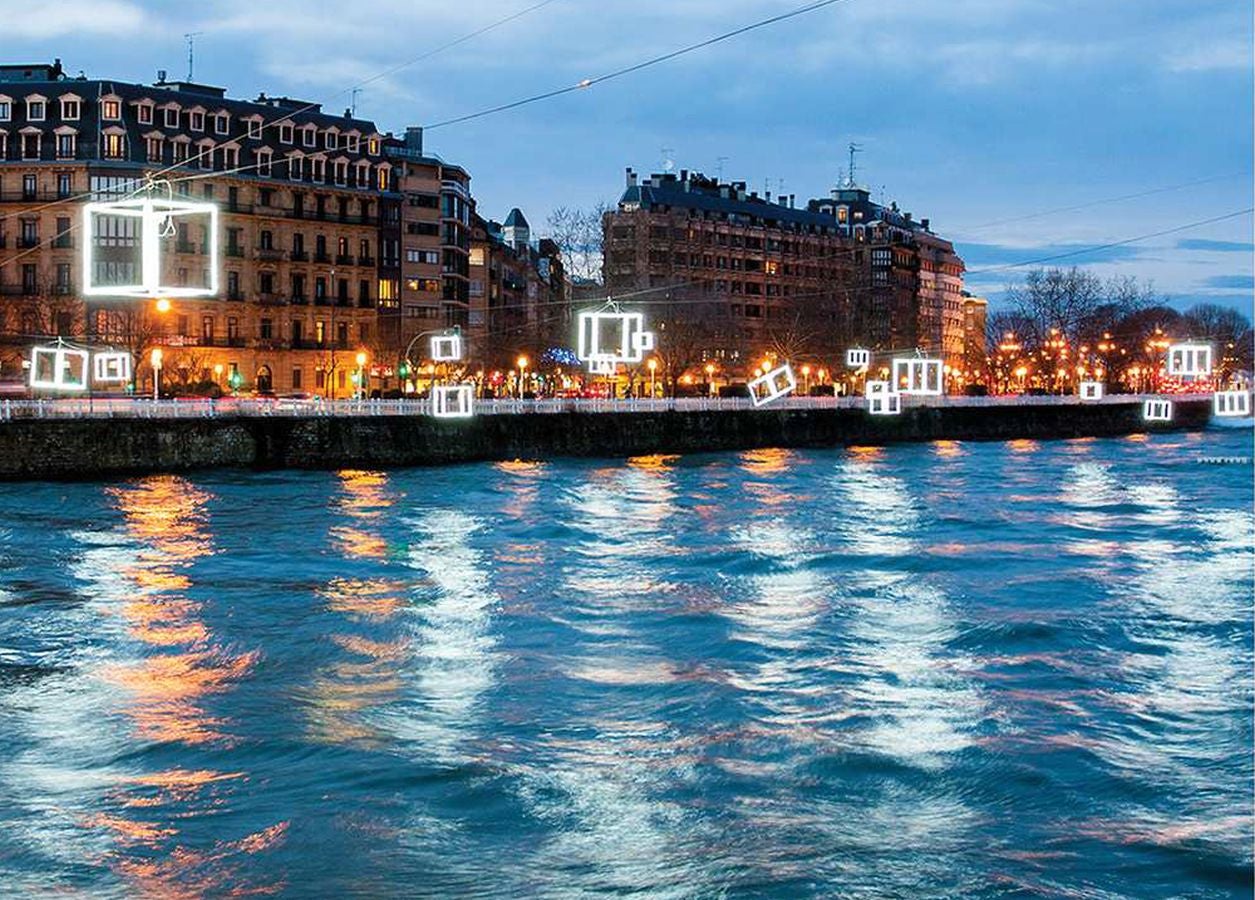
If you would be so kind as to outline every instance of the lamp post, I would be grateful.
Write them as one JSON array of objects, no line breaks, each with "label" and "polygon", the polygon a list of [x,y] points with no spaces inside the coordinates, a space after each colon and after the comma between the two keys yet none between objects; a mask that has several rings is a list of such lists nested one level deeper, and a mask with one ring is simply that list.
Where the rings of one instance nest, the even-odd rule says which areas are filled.
[{"label": "lamp post", "polygon": [[159,386],[160,374],[163,362],[163,350],[159,347],[154,347],[150,354],[150,361],[153,371],[153,398],[155,401],[159,399]]},{"label": "lamp post", "polygon": [[520,355],[516,361],[518,368],[518,398],[522,399],[524,391],[524,386],[526,375],[526,371],[529,361],[527,355]]},{"label": "lamp post", "polygon": [[367,355],[363,352],[358,352],[355,359],[358,369],[357,386],[358,396],[359,400],[365,397],[364,371],[364,367],[367,361]]},{"label": "lamp post", "polygon": [[811,372],[811,368],[808,364],[801,367],[801,373],[803,376],[804,394],[809,395],[810,391],[810,387],[809,380]]},{"label": "lamp post", "polygon": [[654,358],[649,358],[647,365],[650,375],[650,399],[654,399],[655,395],[655,375],[657,367],[657,360]]},{"label": "lamp post", "polygon": [[705,372],[707,376],[709,394],[713,397],[716,393],[715,389],[714,380],[715,367],[713,363],[707,363],[705,367]]}]

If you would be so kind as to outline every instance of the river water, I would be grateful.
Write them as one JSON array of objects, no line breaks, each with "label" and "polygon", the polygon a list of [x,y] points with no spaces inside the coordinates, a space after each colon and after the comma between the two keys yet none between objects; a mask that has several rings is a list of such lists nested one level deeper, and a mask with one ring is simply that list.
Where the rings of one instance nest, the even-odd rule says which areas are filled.
[{"label": "river water", "polygon": [[179,897],[262,894],[301,897],[1250,897],[1252,859],[1252,468],[1199,462],[1201,456],[1250,456],[1251,432],[1214,431],[1109,440],[932,444],[808,452],[772,450],[675,458],[472,465],[381,473],[211,473],[100,484],[0,484],[0,896]]}]

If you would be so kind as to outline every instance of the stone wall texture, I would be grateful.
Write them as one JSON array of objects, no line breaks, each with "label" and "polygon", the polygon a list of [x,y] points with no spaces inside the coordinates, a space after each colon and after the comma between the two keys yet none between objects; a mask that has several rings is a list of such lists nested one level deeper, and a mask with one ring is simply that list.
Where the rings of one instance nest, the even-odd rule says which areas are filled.
[{"label": "stone wall texture", "polygon": [[398,416],[295,417],[291,416],[170,419],[15,420],[0,423],[0,480],[91,479],[218,467],[241,467],[258,469],[423,466],[482,460],[531,459],[567,456],[623,457],[659,453],[687,453],[772,447],[811,447],[937,440],[1054,439],[1202,428],[1212,412],[1207,401],[1180,401],[1172,424],[1143,423],[1140,404],[1062,405],[978,407],[911,407],[898,416],[873,417],[860,410],[842,409],[490,415],[461,420]]}]

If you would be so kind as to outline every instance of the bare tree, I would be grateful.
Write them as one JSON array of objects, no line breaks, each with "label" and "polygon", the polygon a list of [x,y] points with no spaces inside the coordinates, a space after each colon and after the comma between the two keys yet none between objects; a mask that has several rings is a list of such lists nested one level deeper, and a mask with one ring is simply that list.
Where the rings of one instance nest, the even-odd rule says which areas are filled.
[{"label": "bare tree", "polygon": [[548,235],[559,248],[565,272],[575,283],[586,282],[603,283],[603,221],[605,214],[614,208],[603,200],[590,209],[584,210],[562,206],[552,211],[545,222]]}]

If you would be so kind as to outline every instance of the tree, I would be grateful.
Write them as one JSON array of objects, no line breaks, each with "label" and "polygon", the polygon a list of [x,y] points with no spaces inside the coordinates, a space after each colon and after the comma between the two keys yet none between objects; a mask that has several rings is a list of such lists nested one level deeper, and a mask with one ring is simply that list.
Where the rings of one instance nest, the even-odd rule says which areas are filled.
[{"label": "tree", "polygon": [[601,200],[591,209],[583,210],[562,206],[552,211],[546,221],[548,236],[557,246],[560,252],[564,270],[573,282],[603,282],[603,221],[605,214],[614,208]]},{"label": "tree", "polygon": [[1155,304],[1157,298],[1151,286],[1130,277],[1109,279],[1106,283],[1092,273],[1074,267],[1070,269],[1036,269],[1029,272],[1022,284],[1009,286],[1007,297],[1010,308],[1019,318],[1017,336],[1028,345],[1038,347],[1048,340],[1054,328],[1072,346],[1095,340],[1125,317]]}]

